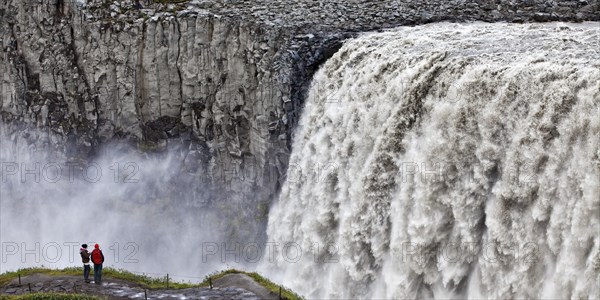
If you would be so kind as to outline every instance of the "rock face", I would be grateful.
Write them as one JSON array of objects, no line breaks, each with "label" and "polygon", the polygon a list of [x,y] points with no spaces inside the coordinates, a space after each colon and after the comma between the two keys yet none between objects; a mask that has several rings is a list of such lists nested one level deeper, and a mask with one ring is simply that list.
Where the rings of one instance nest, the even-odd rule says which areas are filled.
[{"label": "rock face", "polygon": [[[27,139],[36,149],[46,149],[66,158],[89,159],[94,157],[96,150],[115,141],[126,142],[148,153],[160,153],[171,147],[179,149],[191,191],[197,180],[207,180],[214,189],[194,192],[199,198],[211,195],[213,203],[246,203],[245,211],[261,211],[278,190],[287,168],[291,136],[301,110],[310,79],[317,67],[340,47],[343,40],[360,32],[397,26],[442,21],[469,21],[473,20],[521,22],[558,20],[571,21],[600,20],[600,3],[596,1],[429,1],[417,4],[412,1],[211,1],[155,1],[61,0],[5,0],[0,5],[0,34],[2,49],[0,60],[0,109],[3,126]],[[244,201],[251,195],[253,202]]]}]

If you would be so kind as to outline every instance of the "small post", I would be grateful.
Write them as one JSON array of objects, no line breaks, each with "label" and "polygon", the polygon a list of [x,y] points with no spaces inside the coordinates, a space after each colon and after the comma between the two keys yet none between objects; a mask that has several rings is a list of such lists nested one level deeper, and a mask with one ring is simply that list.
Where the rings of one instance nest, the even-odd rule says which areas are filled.
[{"label": "small post", "polygon": [[147,291],[148,290],[144,289],[144,299],[148,300],[146,299],[148,299],[147,296]]},{"label": "small post", "polygon": [[213,288],[212,281],[211,277],[209,277],[209,289],[212,289]]},{"label": "small post", "polygon": [[28,289],[30,293],[32,293],[31,284],[32,283],[28,283]]},{"label": "small post", "polygon": [[280,285],[279,288],[279,300],[280,300],[284,299],[282,297],[282,289]]},{"label": "small post", "polygon": [[21,285],[21,276],[22,275],[18,274],[18,281],[20,287]]},{"label": "small post", "polygon": [[169,287],[169,275],[167,272],[166,281],[166,285],[168,289]]}]

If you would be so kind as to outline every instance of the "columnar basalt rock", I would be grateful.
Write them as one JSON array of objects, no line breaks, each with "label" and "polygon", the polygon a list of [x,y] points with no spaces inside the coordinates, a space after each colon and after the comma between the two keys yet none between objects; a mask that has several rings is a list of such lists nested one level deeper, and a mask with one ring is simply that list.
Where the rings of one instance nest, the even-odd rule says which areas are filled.
[{"label": "columnar basalt rock", "polygon": [[36,127],[44,132],[25,136],[36,148],[49,150],[68,159],[93,159],[97,149],[114,141],[126,142],[147,153],[161,153],[172,147],[178,149],[190,185],[201,179],[215,189],[198,191],[194,195],[199,198],[210,196],[213,203],[244,203],[244,210],[255,217],[264,217],[264,208],[277,191],[287,167],[291,139],[312,75],[319,65],[339,49],[344,39],[365,31],[445,20],[452,21],[497,21],[520,22],[560,20],[567,21],[600,20],[600,5],[598,1],[433,1],[416,4],[411,1],[191,1],[27,0],[7,0],[0,4],[0,35],[2,47],[0,93],[2,124],[21,136]]}]

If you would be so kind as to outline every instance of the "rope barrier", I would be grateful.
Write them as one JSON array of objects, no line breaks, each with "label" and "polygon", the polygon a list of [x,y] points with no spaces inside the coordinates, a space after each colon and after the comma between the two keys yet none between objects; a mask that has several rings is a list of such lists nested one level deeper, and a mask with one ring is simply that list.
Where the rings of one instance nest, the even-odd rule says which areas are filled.
[{"label": "rope barrier", "polygon": [[[157,273],[149,272],[135,271],[124,269],[123,270],[125,271],[136,274],[143,275],[152,275],[164,277],[168,276],[172,278],[173,277],[187,278],[202,279],[207,278],[204,276],[197,276],[183,275],[168,273]],[[117,269],[113,267],[110,268],[114,268],[116,271]]]}]

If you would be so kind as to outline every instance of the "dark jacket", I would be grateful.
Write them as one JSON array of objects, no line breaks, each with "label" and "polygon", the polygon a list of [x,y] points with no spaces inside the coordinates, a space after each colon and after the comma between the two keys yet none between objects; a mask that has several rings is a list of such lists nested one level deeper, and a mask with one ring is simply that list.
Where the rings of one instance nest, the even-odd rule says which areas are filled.
[{"label": "dark jacket", "polygon": [[89,263],[90,261],[90,255],[87,249],[83,248],[81,248],[80,251],[80,253],[82,260],[83,263]]},{"label": "dark jacket", "polygon": [[91,254],[91,258],[92,262],[96,265],[99,265],[103,263],[104,261],[104,256],[101,250],[99,249],[94,249]]}]

